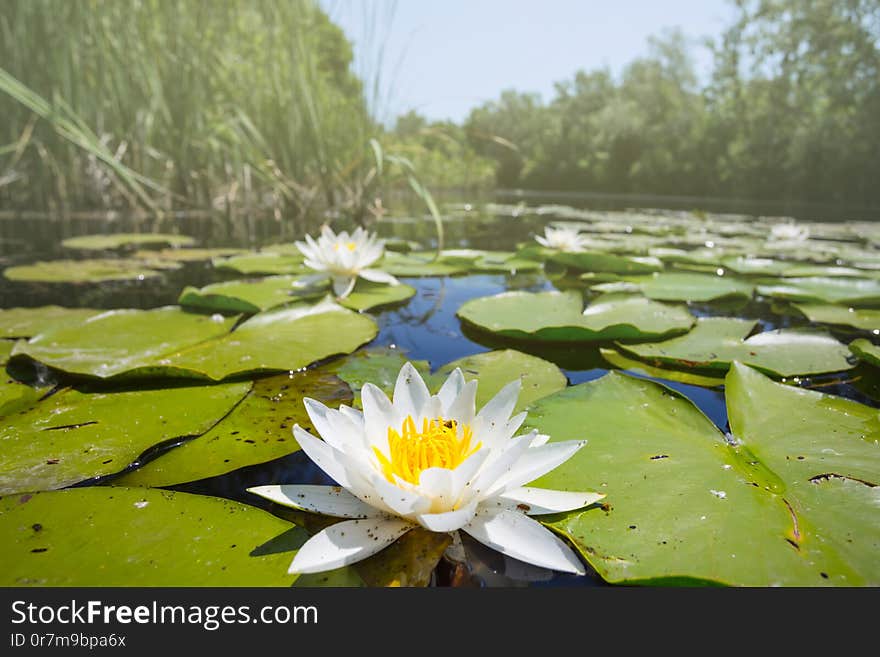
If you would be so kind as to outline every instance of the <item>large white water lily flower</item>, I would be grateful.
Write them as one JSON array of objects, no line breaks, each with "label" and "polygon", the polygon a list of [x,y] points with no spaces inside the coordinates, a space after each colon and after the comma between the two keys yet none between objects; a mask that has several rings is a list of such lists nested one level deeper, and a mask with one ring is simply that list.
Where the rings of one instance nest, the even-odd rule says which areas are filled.
[{"label": "large white water lily flower", "polygon": [[324,226],[317,240],[306,234],[305,242],[294,242],[305,257],[304,264],[312,269],[329,274],[332,280],[333,290],[337,297],[344,298],[350,294],[358,276],[370,281],[398,285],[399,281],[390,274],[368,267],[383,256],[384,250],[384,241],[360,227],[350,234],[345,231],[335,234],[329,227]]},{"label": "large white water lily flower", "polygon": [[574,552],[558,537],[529,516],[574,510],[594,503],[605,496],[590,492],[567,492],[524,486],[572,457],[586,441],[547,442],[550,438],[535,431],[515,436],[527,413],[511,416],[520,390],[519,380],[507,385],[478,412],[475,408],[476,380],[466,383],[460,370],[456,368],[433,397],[416,369],[407,362],[399,373],[391,402],[381,390],[368,382],[361,390],[363,412],[343,405],[335,411],[312,399],[304,400],[310,419],[323,441],[295,425],[294,434],[305,453],[340,486],[290,485],[261,486],[247,490],[287,506],[346,519],[312,536],[299,550],[290,567],[290,573],[313,573],[349,565],[376,553],[416,526],[435,532],[464,531],[482,543],[516,559],[555,570],[582,574],[586,571]]},{"label": "large white water lily flower", "polygon": [[567,252],[575,252],[585,250],[586,242],[586,238],[578,233],[578,229],[566,227],[553,228],[549,226],[544,228],[545,236],[536,235],[535,238],[538,243],[545,247]]},{"label": "large white water lily flower", "polygon": [[769,238],[771,241],[794,242],[802,242],[808,239],[810,234],[810,230],[808,226],[791,223],[780,223],[772,226],[770,231]]}]

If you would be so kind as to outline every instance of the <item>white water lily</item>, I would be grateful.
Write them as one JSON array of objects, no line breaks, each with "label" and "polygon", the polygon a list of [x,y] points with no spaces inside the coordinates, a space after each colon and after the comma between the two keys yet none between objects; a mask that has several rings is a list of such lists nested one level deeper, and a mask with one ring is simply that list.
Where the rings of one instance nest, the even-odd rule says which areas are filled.
[{"label": "white water lily", "polygon": [[345,231],[335,234],[329,227],[324,226],[317,240],[306,234],[305,242],[295,242],[296,246],[305,257],[304,265],[331,276],[334,294],[342,299],[351,293],[358,277],[374,282],[398,286],[399,282],[394,276],[376,269],[367,268],[383,256],[384,250],[384,241],[360,227],[350,234]]},{"label": "white water lily", "polygon": [[340,486],[280,485],[254,487],[247,490],[283,505],[346,519],[312,536],[299,550],[290,567],[290,573],[313,573],[345,566],[373,555],[416,526],[435,532],[463,531],[477,540],[513,558],[555,570],[582,574],[586,571],[575,553],[558,537],[529,516],[575,510],[592,504],[605,496],[597,493],[548,490],[525,485],[571,458],[587,441],[548,442],[549,437],[535,431],[515,436],[527,413],[511,416],[520,390],[519,379],[506,386],[478,412],[475,408],[476,380],[466,383],[460,369],[454,370],[435,396],[431,394],[416,369],[407,362],[398,374],[392,402],[380,389],[368,382],[361,390],[363,412],[343,405],[335,411],[312,399],[304,399],[310,419],[323,441],[295,425],[294,434],[305,453]]},{"label": "white water lily", "polygon": [[780,223],[772,226],[769,237],[770,241],[797,242],[801,242],[807,240],[810,234],[810,230],[808,226],[791,223]]},{"label": "white water lily", "polygon": [[545,232],[545,237],[536,235],[535,238],[538,243],[545,247],[559,250],[565,252],[575,252],[585,250],[586,242],[586,238],[579,234],[577,229],[565,227],[553,228],[548,226],[544,228]]}]

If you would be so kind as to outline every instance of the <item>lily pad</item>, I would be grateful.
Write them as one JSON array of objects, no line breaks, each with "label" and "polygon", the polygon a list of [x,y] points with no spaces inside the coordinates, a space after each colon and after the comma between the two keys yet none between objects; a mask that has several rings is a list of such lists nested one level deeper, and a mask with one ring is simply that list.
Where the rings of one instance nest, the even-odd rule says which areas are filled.
[{"label": "lily pad", "polygon": [[595,300],[583,311],[580,293],[575,291],[535,293],[516,291],[469,300],[460,307],[457,314],[462,321],[479,329],[514,339],[564,342],[595,341],[615,339],[655,339],[687,331],[694,324],[694,318],[683,307],[663,304],[640,296],[621,294],[604,295]]},{"label": "lily pad", "polygon": [[880,367],[880,347],[863,338],[860,338],[850,343],[849,348],[859,359],[876,367]]},{"label": "lily pad", "polygon": [[293,435],[293,425],[297,424],[308,430],[312,429],[303,401],[304,397],[314,398],[334,408],[351,402],[351,391],[343,381],[319,368],[290,375],[286,374],[256,380],[249,394],[224,419],[202,435],[166,452],[159,457],[117,479],[115,483],[128,486],[159,487],[194,481],[230,472],[239,468],[269,461],[299,450],[299,446]]},{"label": "lily pad", "polygon": [[869,331],[880,331],[880,309],[855,308],[829,304],[809,303],[800,303],[792,305],[807,317],[812,322],[841,326],[846,326]]},{"label": "lily pad", "polygon": [[687,370],[681,370],[668,367],[658,367],[639,360],[633,359],[613,349],[601,348],[600,352],[603,358],[610,364],[619,369],[654,378],[664,379],[681,383],[706,387],[717,387],[723,385],[724,381],[723,374],[714,375],[710,373],[703,374]]},{"label": "lily pad", "polygon": [[320,368],[334,374],[347,383],[353,394],[353,404],[360,408],[360,392],[364,384],[369,382],[378,387],[390,396],[393,392],[399,371],[406,362],[410,362],[424,377],[428,376],[430,367],[427,361],[410,359],[399,349],[387,347],[373,347],[359,350],[345,357],[323,366]]},{"label": "lily pad", "polygon": [[449,363],[440,368],[433,378],[439,386],[455,368],[460,368],[466,380],[478,379],[476,403],[478,408],[485,404],[506,385],[519,378],[522,385],[514,412],[522,411],[536,400],[565,388],[567,381],[566,377],[556,365],[540,358],[511,349],[506,349],[473,355]]},{"label": "lily pad", "polygon": [[113,250],[127,247],[151,245],[164,246],[174,246],[179,247],[192,245],[196,242],[192,237],[172,234],[154,233],[118,233],[114,234],[101,234],[81,236],[66,239],[62,241],[62,247],[80,250]]},{"label": "lily pad", "polygon": [[5,365],[14,346],[15,342],[11,340],[7,340],[3,339],[5,340],[0,340],[0,365]]},{"label": "lily pad", "polygon": [[[789,585],[800,586],[876,584],[878,573],[876,558],[856,563],[833,544],[866,527],[866,517],[841,533],[842,519],[837,527],[822,526],[821,512],[792,513],[792,502],[783,480],[745,446],[734,448],[714,425],[685,398],[659,384],[611,372],[600,380],[574,386],[538,402],[530,413],[529,423],[554,440],[589,439],[588,445],[567,462],[533,483],[538,487],[600,491],[608,495],[602,510],[592,509],[547,518],[546,524],[570,540],[602,577],[610,582],[667,584],[708,583],[753,586]],[[812,414],[823,427],[824,448],[842,450],[861,439],[851,433],[852,422],[839,431],[840,410],[810,401],[808,409],[798,403],[764,402],[759,394],[757,403],[781,415],[776,426],[784,433],[792,421]],[[730,413],[737,416],[741,400],[735,395],[728,398]],[[794,398],[806,391],[787,387]],[[833,503],[830,512],[841,508]]]},{"label": "lily pad", "polygon": [[794,263],[767,258],[740,256],[723,258],[721,262],[725,268],[740,274],[753,275],[773,276],[784,275],[786,271],[797,265]]},{"label": "lily pad", "polygon": [[663,263],[659,259],[650,256],[644,257],[617,255],[595,251],[593,252],[578,252],[570,253],[556,252],[549,256],[549,260],[580,270],[626,274],[640,274],[663,270]]},{"label": "lily pad", "polygon": [[185,312],[177,307],[170,306],[151,310],[115,310],[96,315],[78,324],[68,323],[56,329],[49,329],[39,334],[26,343],[18,343],[11,356],[26,356],[67,373],[90,377],[107,378],[119,375],[144,376],[157,373],[164,357],[183,348],[227,333],[236,321],[235,317],[210,316]]},{"label": "lily pad", "polygon": [[312,298],[325,295],[329,285],[328,281],[315,285],[310,284],[306,277],[290,276],[271,276],[261,278],[229,281],[211,284],[199,289],[188,285],[181,293],[178,302],[182,306],[204,311],[252,314],[306,298]]},{"label": "lily pad", "polygon": [[241,324],[232,332],[219,338],[200,343],[163,357],[159,363],[167,372],[202,377],[217,381],[230,376],[265,372],[294,371],[334,355],[349,353],[373,339],[378,331],[376,323],[370,318],[341,307],[328,299],[315,304],[300,303],[256,315]]},{"label": "lily pad", "polygon": [[152,250],[142,250],[134,252],[133,257],[152,261],[169,261],[174,263],[208,261],[217,258],[229,257],[246,253],[246,250],[237,248],[169,248],[156,251]]},{"label": "lily pad", "polygon": [[404,302],[416,294],[416,289],[406,284],[391,285],[373,282],[358,278],[352,292],[345,298],[338,300],[339,304],[352,310],[363,311]]},{"label": "lily pad", "polygon": [[433,259],[433,253],[402,253],[386,251],[383,257],[374,267],[395,276],[404,277],[445,276],[460,274],[466,272],[470,266],[467,262],[458,262],[454,263],[437,261]]},{"label": "lily pad", "polygon": [[737,360],[779,377],[840,371],[852,368],[853,364],[848,361],[848,349],[830,335],[810,329],[783,329],[764,332],[748,337],[757,323],[752,320],[710,317],[698,319],[695,328],[686,335],[658,343],[626,345],[617,344],[618,349],[652,363],[666,363],[680,367],[728,369],[733,361]]},{"label": "lily pad", "polygon": [[731,277],[693,273],[673,272],[657,272],[651,276],[626,279],[636,286],[636,291],[651,299],[663,301],[678,301],[705,302],[734,297],[751,298],[754,289],[753,285]]},{"label": "lily pad", "polygon": [[69,389],[56,393],[31,408],[8,419],[0,428],[0,493],[57,489],[94,477],[115,473],[125,469],[150,447],[172,439],[198,435],[206,431],[225,415],[250,390],[250,382],[223,385],[116,392],[81,392]]},{"label": "lily pad", "polygon": [[45,389],[41,390],[30,386],[9,378],[0,379],[0,418],[7,416],[35,404],[41,396],[47,392]]},{"label": "lily pad", "polygon": [[95,283],[111,281],[125,281],[142,280],[160,276],[161,272],[154,269],[144,262],[139,260],[117,259],[94,259],[90,260],[59,260],[39,262],[7,268],[3,273],[8,280],[23,282],[56,283]]},{"label": "lily pad", "polygon": [[0,337],[7,338],[27,338],[47,330],[71,323],[77,324],[105,311],[86,308],[67,308],[56,306],[43,306],[31,308],[15,308],[0,310]]},{"label": "lily pad", "polygon": [[756,289],[759,295],[799,302],[822,302],[847,304],[853,306],[880,306],[880,281],[873,279],[834,278],[812,277],[810,278],[788,278],[783,281],[762,281]]},{"label": "lily pad", "polygon": [[2,586],[199,586],[290,586],[297,576],[286,574],[291,559],[306,537],[305,531],[264,511],[229,500],[177,492],[131,488],[94,487],[0,498],[0,557],[4,564],[0,580]]},{"label": "lily pad", "polygon": [[250,253],[221,259],[213,259],[212,262],[215,268],[245,275],[276,275],[305,273],[311,271],[303,263],[303,255],[284,255],[276,253]]}]

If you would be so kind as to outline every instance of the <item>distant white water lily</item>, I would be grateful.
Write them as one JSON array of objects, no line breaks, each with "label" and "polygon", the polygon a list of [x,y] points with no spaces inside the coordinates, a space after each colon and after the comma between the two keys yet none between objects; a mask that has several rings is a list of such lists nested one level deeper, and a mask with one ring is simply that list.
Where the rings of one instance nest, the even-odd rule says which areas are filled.
[{"label": "distant white water lily", "polygon": [[351,234],[345,231],[335,234],[329,227],[324,226],[317,240],[306,234],[305,242],[294,242],[305,257],[305,265],[320,272],[324,272],[331,277],[334,294],[341,299],[350,294],[358,277],[374,282],[398,285],[399,281],[390,274],[368,267],[382,257],[384,250],[384,240],[379,240],[376,236],[359,227]]},{"label": "distant white water lily", "polygon": [[260,486],[247,490],[287,506],[346,519],[312,536],[299,550],[290,567],[290,573],[311,573],[342,567],[373,555],[416,526],[435,532],[464,531],[482,543],[516,559],[555,570],[582,574],[586,571],[574,552],[559,538],[529,516],[573,510],[593,504],[605,495],[589,492],[565,492],[524,486],[572,457],[586,441],[547,442],[550,438],[535,431],[513,437],[526,418],[526,412],[510,417],[520,390],[519,380],[507,385],[477,413],[475,408],[476,380],[466,383],[459,368],[450,375],[437,394],[432,396],[416,369],[407,362],[398,374],[392,403],[380,389],[368,383],[361,389],[363,412],[344,406],[335,411],[312,399],[304,399],[310,419],[323,441],[295,425],[294,434],[305,453],[341,486],[289,485]]},{"label": "distant white water lily", "polygon": [[780,223],[772,226],[770,232],[769,239],[772,241],[795,242],[801,242],[807,240],[810,234],[810,230],[808,226],[791,223]]},{"label": "distant white water lily", "polygon": [[554,228],[547,226],[545,229],[545,237],[537,235],[535,238],[538,243],[545,247],[559,250],[565,252],[575,252],[585,250],[586,239],[580,234],[577,229],[564,227]]}]

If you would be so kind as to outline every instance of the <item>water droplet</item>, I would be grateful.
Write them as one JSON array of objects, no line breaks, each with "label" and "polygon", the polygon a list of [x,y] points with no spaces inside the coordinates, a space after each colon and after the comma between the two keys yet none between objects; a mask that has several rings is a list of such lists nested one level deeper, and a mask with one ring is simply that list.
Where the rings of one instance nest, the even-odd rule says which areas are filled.
[{"label": "water droplet", "polygon": [[720,499],[725,499],[726,497],[726,492],[724,491],[720,491],[712,489],[710,489],[710,493],[714,495]]},{"label": "water droplet", "polygon": [[149,503],[149,502],[145,500],[140,500],[142,501],[135,502],[134,505],[137,508],[141,509],[146,507]]}]

